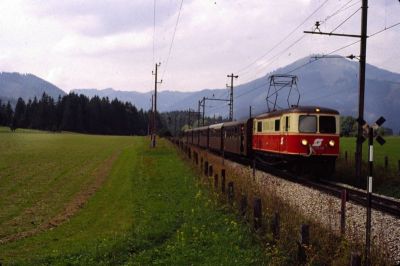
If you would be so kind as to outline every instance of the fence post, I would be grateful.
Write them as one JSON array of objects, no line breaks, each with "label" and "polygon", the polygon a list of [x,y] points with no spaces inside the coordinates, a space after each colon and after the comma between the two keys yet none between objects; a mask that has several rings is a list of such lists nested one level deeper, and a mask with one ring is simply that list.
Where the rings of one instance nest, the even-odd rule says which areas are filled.
[{"label": "fence post", "polygon": [[262,224],[262,206],[261,199],[259,198],[255,198],[254,200],[254,204],[253,209],[254,209],[253,213],[254,219],[254,229],[257,230],[261,228]]},{"label": "fence post", "polygon": [[278,212],[275,212],[273,217],[272,219],[271,226],[271,230],[273,235],[273,239],[276,240],[278,240],[280,235],[280,217]]},{"label": "fence post", "polygon": [[225,169],[222,169],[221,172],[221,192],[224,193],[225,193]]},{"label": "fence post", "polygon": [[242,194],[240,204],[240,214],[243,216],[247,215],[246,214],[247,208],[247,196]]},{"label": "fence post", "polygon": [[345,235],[346,229],[346,210],[347,194],[347,190],[345,189],[341,191],[341,214],[340,231],[342,235]]},{"label": "fence post", "polygon": [[309,244],[309,225],[305,224],[301,224],[300,240],[298,244],[298,259],[300,264],[305,264],[307,260],[306,248]]},{"label": "fence post", "polygon": [[389,161],[388,156],[385,156],[384,158],[384,162],[385,170],[387,170],[389,165]]},{"label": "fence post", "polygon": [[217,192],[218,188],[218,174],[215,174],[214,179],[214,188]]},{"label": "fence post", "polygon": [[213,174],[213,166],[210,164],[209,167],[208,174],[211,178]]},{"label": "fence post", "polygon": [[400,176],[400,160],[398,160],[398,170]]},{"label": "fence post", "polygon": [[209,164],[208,166],[208,161],[205,161],[204,166],[204,175],[207,176],[208,176],[208,168]]},{"label": "fence post", "polygon": [[256,168],[256,162],[254,158],[253,157],[252,164],[252,170],[253,180],[255,180]]},{"label": "fence post", "polygon": [[349,152],[345,151],[345,160],[346,164],[348,160],[348,153]]},{"label": "fence post", "polygon": [[351,254],[351,258],[350,265],[353,266],[361,266],[361,256],[359,252],[352,252]]},{"label": "fence post", "polygon": [[232,181],[228,183],[228,201],[231,205],[233,203],[234,195],[234,184]]}]

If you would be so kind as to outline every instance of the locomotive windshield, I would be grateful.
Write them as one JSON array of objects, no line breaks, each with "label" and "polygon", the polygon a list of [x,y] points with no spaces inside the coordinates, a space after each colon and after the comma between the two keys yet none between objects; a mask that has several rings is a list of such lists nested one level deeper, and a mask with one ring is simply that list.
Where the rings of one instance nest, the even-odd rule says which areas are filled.
[{"label": "locomotive windshield", "polygon": [[[299,120],[299,132],[306,133],[316,133],[317,131],[317,116],[313,115],[300,115]],[[327,116],[322,115],[320,116],[319,117],[319,133],[325,133],[332,134],[336,133],[336,121],[334,116]]]},{"label": "locomotive windshield", "polygon": [[300,115],[299,120],[299,132],[309,133],[313,133],[317,132],[317,117],[314,115]]},{"label": "locomotive windshield", "polygon": [[336,133],[336,124],[335,117],[333,116],[320,116],[319,119],[319,132],[322,133]]}]

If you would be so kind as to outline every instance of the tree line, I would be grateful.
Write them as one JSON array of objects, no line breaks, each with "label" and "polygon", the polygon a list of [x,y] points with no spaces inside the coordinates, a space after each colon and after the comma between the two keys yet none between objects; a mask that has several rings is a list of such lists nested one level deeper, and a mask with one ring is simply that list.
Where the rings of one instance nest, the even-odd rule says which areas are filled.
[{"label": "tree line", "polygon": [[[26,128],[53,131],[67,131],[96,134],[131,135],[146,135],[148,131],[149,112],[138,109],[129,102],[122,102],[116,99],[110,101],[108,97],[101,98],[97,96],[90,99],[86,96],[73,93],[60,97],[56,100],[44,93],[40,99],[35,98],[26,102],[19,97],[14,110],[9,102],[5,103],[0,103],[0,125],[9,126],[13,131],[17,128]],[[158,125],[162,125],[160,116],[157,114]]]},{"label": "tree line", "polygon": [[[10,102],[4,103],[0,100],[0,126],[9,126],[13,131],[17,128],[23,128],[44,130],[51,131],[69,131],[82,133],[120,135],[144,135],[148,134],[149,126],[149,122],[152,118],[151,112],[139,110],[129,102],[122,102],[116,99],[110,101],[107,97],[101,98],[97,96],[90,99],[86,96],[73,93],[60,97],[56,101],[51,97],[44,93],[40,99],[35,98],[26,102],[21,98],[19,98],[14,109]],[[160,135],[179,135],[180,130],[190,127],[195,127],[202,124],[201,118],[198,122],[198,117],[196,113],[187,111],[173,111],[156,115],[157,131]],[[340,123],[342,136],[356,136],[357,132],[357,123],[356,119],[350,116],[342,116]],[[212,118],[206,116],[205,121],[206,125],[223,122],[222,117]],[[393,135],[393,130],[389,128],[380,128],[380,135]]]},{"label": "tree line", "polygon": [[[340,119],[340,132],[341,136],[347,136],[345,137],[352,136],[357,136],[357,132],[358,124],[357,119],[351,116],[341,116]],[[376,133],[382,135],[390,136],[394,134],[393,130],[391,128],[381,127],[380,127]],[[400,136],[400,131],[399,134]]]}]

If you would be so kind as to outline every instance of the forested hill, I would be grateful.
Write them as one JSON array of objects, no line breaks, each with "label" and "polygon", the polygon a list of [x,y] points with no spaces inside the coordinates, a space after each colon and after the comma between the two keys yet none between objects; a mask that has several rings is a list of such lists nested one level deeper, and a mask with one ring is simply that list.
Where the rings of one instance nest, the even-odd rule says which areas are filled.
[{"label": "forested hill", "polygon": [[24,74],[16,73],[0,72],[0,99],[7,100],[11,100],[15,102],[20,97],[26,101],[35,97],[40,98],[44,92],[45,93],[55,99],[66,94],[66,93],[59,88],[49,82],[42,79],[32,74]]},{"label": "forested hill", "polygon": [[[97,134],[128,135],[143,135],[147,134],[148,128],[148,113],[138,109],[130,103],[122,102],[116,99],[111,101],[107,98],[94,97],[90,99],[87,96],[70,93],[56,101],[51,97],[45,94],[38,100],[29,100],[26,102],[21,98],[19,98],[14,111],[9,103],[0,103],[0,125],[9,126],[13,129],[18,128],[28,128],[55,131],[68,131]],[[162,125],[157,115],[157,124]]]}]

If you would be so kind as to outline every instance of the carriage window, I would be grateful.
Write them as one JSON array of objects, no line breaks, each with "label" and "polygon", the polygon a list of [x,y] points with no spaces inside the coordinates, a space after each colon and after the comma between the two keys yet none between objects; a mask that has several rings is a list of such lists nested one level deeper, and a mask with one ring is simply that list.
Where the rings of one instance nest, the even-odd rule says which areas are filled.
[{"label": "carriage window", "polygon": [[278,119],[279,120],[275,120],[275,131],[279,131],[280,127],[280,120]]},{"label": "carriage window", "polygon": [[333,116],[320,116],[319,119],[319,132],[322,133],[336,133],[336,124],[335,117]]},{"label": "carriage window", "polygon": [[311,133],[315,133],[317,130],[317,117],[313,115],[300,115],[299,120],[299,130],[300,132]]},{"label": "carriage window", "polygon": [[257,123],[257,132],[262,132],[262,122],[261,121]]}]

